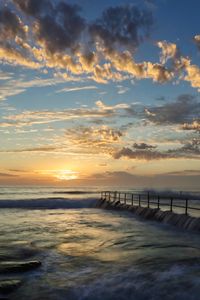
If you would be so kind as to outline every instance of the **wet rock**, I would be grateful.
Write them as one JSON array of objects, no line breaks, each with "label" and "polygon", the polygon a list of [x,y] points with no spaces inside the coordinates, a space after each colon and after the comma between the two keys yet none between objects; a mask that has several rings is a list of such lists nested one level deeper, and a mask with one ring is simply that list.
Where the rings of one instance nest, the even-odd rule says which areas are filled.
[{"label": "wet rock", "polygon": [[38,254],[39,250],[33,247],[28,246],[24,246],[12,245],[12,244],[8,246],[2,246],[0,250],[0,261],[14,260],[18,260],[29,259],[37,254]]},{"label": "wet rock", "polygon": [[[163,223],[166,223],[167,224],[171,222],[171,220],[174,215],[174,214],[169,211],[167,211],[166,210],[165,215],[163,219]],[[179,217],[178,215],[178,219],[179,221]]]},{"label": "wet rock", "polygon": [[193,218],[193,219],[190,224],[189,223],[188,229],[195,230],[200,230],[200,218]]},{"label": "wet rock", "polygon": [[152,209],[150,208],[148,209],[144,212],[143,217],[146,219],[154,219],[154,215],[155,215],[158,209],[154,208],[156,209]]},{"label": "wet rock", "polygon": [[20,262],[12,261],[0,262],[0,274],[8,273],[23,272],[31,270],[39,267],[40,265],[41,267],[41,262],[36,260],[32,261]]},{"label": "wet rock", "polygon": [[[0,293],[5,294],[9,293],[13,291],[18,288],[21,284],[22,283],[21,280],[15,279],[2,279],[4,280],[0,280]],[[1,297],[0,298],[1,299],[5,299],[7,298]]]}]

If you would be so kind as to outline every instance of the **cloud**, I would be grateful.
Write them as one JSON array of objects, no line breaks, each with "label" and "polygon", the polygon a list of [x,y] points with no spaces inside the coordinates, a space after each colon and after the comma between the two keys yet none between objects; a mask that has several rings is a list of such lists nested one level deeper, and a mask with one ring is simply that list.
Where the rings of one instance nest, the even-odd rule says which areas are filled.
[{"label": "cloud", "polygon": [[111,64],[117,71],[122,72],[128,73],[134,77],[138,79],[144,78],[146,77],[145,72],[145,63],[137,63],[135,62],[131,53],[132,52],[125,50],[127,51],[119,52],[117,50],[104,50],[104,54],[105,58],[111,62]]},{"label": "cloud", "polygon": [[113,154],[113,158],[118,159],[122,158],[120,157],[125,157],[129,159],[144,160],[148,160],[146,161],[153,160],[157,160],[167,158],[170,156],[165,153],[162,153],[158,151],[153,151],[148,149],[142,150],[134,150],[125,147]]},{"label": "cloud", "polygon": [[1,88],[0,93],[0,100],[4,100],[8,98],[9,97],[17,95],[22,93],[25,92],[25,89],[21,88],[13,87],[12,89],[9,84],[5,84],[7,85],[3,85]]},{"label": "cloud", "polygon": [[[148,34],[153,21],[151,13],[145,10],[141,10],[133,5],[112,7],[106,9],[101,17],[93,22],[86,22],[80,15],[80,7],[76,5],[68,4],[63,1],[55,2],[47,1],[19,0],[13,0],[13,2],[20,11],[23,20],[30,25],[22,27],[26,29],[24,39],[17,31],[14,36],[10,36],[10,43],[2,48],[0,58],[6,62],[11,64],[15,63],[30,68],[52,68],[63,69],[74,74],[82,74],[100,83],[105,83],[109,80],[120,81],[126,78],[124,75],[113,69],[113,64],[109,62],[104,63],[100,62],[100,58],[105,61],[97,42],[100,38],[104,45],[104,52],[111,50],[110,43],[127,46],[137,47]],[[15,9],[14,17],[19,20],[18,13]],[[81,36],[84,31],[84,43]],[[139,70],[139,65],[134,68]],[[12,26],[6,23],[7,27]],[[27,16],[33,17],[28,19]]]},{"label": "cloud", "polygon": [[96,101],[96,107],[92,108],[82,108],[66,109],[62,111],[52,111],[48,110],[40,111],[23,111],[22,113],[5,116],[3,118],[3,122],[0,122],[0,127],[14,127],[31,126],[35,124],[47,124],[53,122],[58,122],[75,119],[80,119],[103,118],[107,118],[116,116],[118,112],[128,107],[128,105],[123,103],[112,106],[107,106],[101,101]]},{"label": "cloud", "polygon": [[144,10],[139,10],[136,6],[132,5],[122,6],[111,7],[105,10],[100,18],[93,23],[89,27],[89,31],[94,42],[102,42],[104,47],[107,49],[112,49],[116,46],[124,46],[133,49],[135,49],[146,36],[148,36],[151,27],[153,23],[153,18],[151,12]]},{"label": "cloud", "polygon": [[198,137],[199,138],[194,138],[190,141],[186,142],[182,147],[176,149],[168,150],[168,153],[171,154],[176,157],[182,156],[183,157],[190,158],[195,158],[200,159],[200,138]]},{"label": "cloud", "polygon": [[80,35],[84,28],[84,20],[79,16],[77,12],[78,10],[77,6],[69,5],[61,1],[54,10],[52,16],[48,15],[44,16],[37,20],[34,27],[34,32],[38,43],[44,47],[48,52],[53,53],[63,51],[66,49],[70,49],[72,51],[76,50],[79,45],[78,43]]},{"label": "cloud", "polygon": [[97,166],[103,167],[107,167],[108,166],[107,163],[101,163]]},{"label": "cloud", "polygon": [[19,169],[10,169],[7,171],[19,173],[24,173],[25,172],[26,174],[27,170]]},{"label": "cloud", "polygon": [[194,65],[192,65],[190,60],[188,59],[184,59],[183,61],[184,65],[185,73],[186,71],[186,76],[184,76],[184,80],[190,82],[192,87],[197,88],[198,88],[198,91],[200,91],[200,68],[198,66]]},{"label": "cloud", "polygon": [[149,78],[153,80],[155,82],[164,83],[169,81],[173,79],[174,78],[174,74],[170,69],[169,71],[166,67],[159,63],[146,62],[146,61],[140,63],[136,63],[130,51],[125,50],[127,51],[120,52],[112,49],[108,51],[108,49],[104,50],[104,54],[105,58],[111,62],[111,66],[115,68],[116,70],[120,72],[124,72],[130,74],[133,78],[140,79],[144,79]]},{"label": "cloud", "polygon": [[51,2],[47,0],[39,1],[41,0],[13,0],[13,1],[17,6],[19,8],[25,13],[28,15],[32,16],[36,16],[36,17],[41,14],[44,10],[49,11],[49,10],[52,11],[53,7],[51,6]]},{"label": "cloud", "polygon": [[170,124],[179,124],[186,123],[192,121],[200,115],[200,104],[194,96],[187,94],[185,95],[180,95],[177,99],[176,101],[159,106],[153,107],[149,107],[149,108],[145,110],[146,118],[152,122],[159,125]]},{"label": "cloud", "polygon": [[[161,47],[161,51],[162,51],[160,60],[163,65],[170,59],[172,60],[171,73],[172,77],[177,77],[179,81],[180,80],[184,80],[190,82],[192,87],[200,89],[200,69],[197,65],[193,65],[188,57],[184,57],[181,53],[176,44],[172,43],[169,43],[165,41],[159,41],[157,44],[160,49]],[[194,40],[198,47],[200,39],[199,35],[195,36]]]},{"label": "cloud", "polygon": [[98,173],[94,174],[87,178],[85,178],[83,182],[86,182],[90,184],[94,184],[105,186],[114,186],[118,187],[120,186],[125,187],[123,186],[131,187],[129,186],[135,187],[139,187],[141,190],[141,186],[145,187],[150,186],[156,189],[159,187],[163,187],[167,188],[170,186],[175,188],[180,187],[180,190],[184,186],[190,187],[191,189],[196,186],[198,186],[199,178],[199,174],[191,173],[185,174],[181,172],[173,175],[169,173],[164,173],[156,175],[150,175],[152,176],[145,175],[141,176],[141,175],[134,174],[124,171],[114,171],[112,172],[106,172]]},{"label": "cloud", "polygon": [[200,131],[200,121],[194,121],[191,123],[184,123],[181,127],[181,129],[186,130],[195,130]]},{"label": "cloud", "polygon": [[200,51],[200,35],[196,35],[194,38],[195,43]]},{"label": "cloud", "polygon": [[159,48],[161,48],[162,53],[161,54],[160,60],[162,64],[164,64],[170,59],[174,60],[180,56],[179,51],[177,45],[173,43],[169,43],[165,41],[159,41],[157,44]]},{"label": "cloud", "polygon": [[105,125],[103,125],[99,127],[77,127],[73,129],[68,129],[66,132],[66,136],[67,136],[74,141],[78,142],[78,144],[88,144],[96,142],[100,144],[111,144],[120,140],[123,135],[123,132],[117,129],[111,128]]},{"label": "cloud", "polygon": [[22,66],[33,69],[37,69],[40,68],[40,63],[32,61],[29,57],[27,57],[17,49],[14,49],[12,46],[8,45],[0,45],[0,60],[1,60],[10,64],[22,65]]},{"label": "cloud", "polygon": [[150,78],[155,82],[164,83],[169,81],[173,79],[174,75],[172,71],[168,70],[166,67],[161,64],[157,63],[154,64],[150,62],[147,62],[146,65],[146,72],[145,74],[146,78]]},{"label": "cloud", "polygon": [[139,144],[139,147],[136,143],[133,145],[133,149],[129,148],[130,147],[125,147],[118,151],[112,154],[114,159],[119,159],[123,157],[124,157],[128,159],[145,160],[147,161],[165,159],[177,159],[181,158],[192,159],[200,159],[200,140],[199,138],[195,138],[190,141],[187,142],[180,147],[163,151],[157,150],[152,150],[156,147],[151,148],[151,146],[147,145],[144,143]]},{"label": "cloud", "polygon": [[121,95],[121,94],[125,94],[126,92],[130,90],[130,88],[120,85],[118,85],[117,88],[118,88],[118,92],[117,93]]},{"label": "cloud", "polygon": [[200,171],[198,170],[182,170],[184,171],[180,171],[168,172],[164,174],[166,175],[175,176],[179,175],[178,176],[180,175],[181,176],[193,175],[191,176],[195,175],[200,176]]},{"label": "cloud", "polygon": [[25,37],[26,33],[26,28],[20,18],[14,13],[7,8],[5,7],[0,10],[0,44],[2,44],[6,45],[6,44],[8,40],[16,37],[17,36]]},{"label": "cloud", "polygon": [[34,147],[26,148],[16,149],[4,150],[0,150],[0,152],[11,153],[15,153],[32,152],[53,152],[59,150],[57,147],[46,145],[48,146]]},{"label": "cloud", "polygon": [[104,125],[100,126],[96,126],[88,127],[85,126],[77,127],[66,130],[65,135],[66,138],[69,143],[76,147],[78,147],[79,151],[85,151],[89,153],[97,153],[110,154],[118,145],[121,141],[123,136],[124,136],[124,132],[118,129],[112,128],[108,126]]},{"label": "cloud", "polygon": [[96,65],[93,70],[94,75],[91,78],[97,82],[100,83],[106,83],[111,80],[114,81],[121,81],[125,79],[125,77],[121,74],[119,72],[115,72],[112,68],[112,66],[110,63],[106,63],[102,65]]},{"label": "cloud", "polygon": [[77,127],[74,129],[70,129],[66,131],[66,136],[75,137],[78,141],[78,143],[86,143],[90,141],[98,141],[104,143],[112,143],[116,141],[119,141],[120,139],[123,135],[122,131],[115,129],[109,127],[105,125],[104,125],[100,127]]},{"label": "cloud", "polygon": [[57,91],[57,93],[68,92],[78,91],[85,90],[95,90],[99,88],[95,86],[84,86],[82,87],[78,87],[68,88],[64,88],[60,90]]},{"label": "cloud", "polygon": [[61,74],[56,74],[56,76],[52,78],[46,78],[36,77],[31,80],[24,80],[23,77],[16,79],[14,79],[14,74],[8,74],[10,73],[2,75],[0,73],[0,80],[3,80],[3,83],[1,85],[0,96],[0,100],[4,100],[8,98],[9,97],[20,94],[26,91],[27,89],[35,87],[39,88],[40,87],[53,86],[57,84],[67,83],[65,82],[67,81],[76,81],[75,79],[71,78],[61,78],[63,77],[59,75]]},{"label": "cloud", "polygon": [[140,150],[153,149],[157,147],[153,145],[152,145],[142,142],[143,143],[134,143],[133,146],[134,149]]},{"label": "cloud", "polygon": [[8,173],[0,173],[0,177],[15,177],[19,175],[16,175]]},{"label": "cloud", "polygon": [[4,72],[0,71],[0,81],[6,81],[11,79],[12,77],[12,73]]},{"label": "cloud", "polygon": [[61,52],[67,49],[74,50],[78,47],[79,39],[81,33],[84,29],[85,25],[85,21],[79,14],[80,7],[76,5],[71,5],[64,2],[53,3],[49,1],[43,1],[33,0],[27,0],[23,1],[19,0],[13,0],[23,12],[36,18],[36,20],[33,24],[33,32],[36,40],[38,44],[45,48],[46,51],[52,53]]},{"label": "cloud", "polygon": [[11,64],[19,64],[25,67],[36,69],[40,67],[39,63],[34,61],[28,56],[27,49],[19,48],[17,42],[20,40],[26,40],[28,29],[28,27],[26,26],[18,15],[6,7],[2,7],[4,8],[0,8],[0,60],[7,62]]},{"label": "cloud", "polygon": [[4,149],[0,150],[0,152],[5,153],[22,153],[26,152],[35,153],[71,153],[80,155],[89,154],[103,154],[110,155],[113,151],[121,142],[124,132],[118,129],[103,125],[104,126],[94,126],[90,127],[82,126],[77,126],[73,128],[66,129],[64,136],[58,136],[54,135],[53,139],[51,139],[51,144],[47,145],[40,145],[33,147],[28,147],[13,149]]},{"label": "cloud", "polygon": [[[0,60],[4,63],[15,65],[37,70],[41,72],[51,69],[68,81],[71,80],[93,80],[99,83],[107,84],[110,81],[119,82],[125,80],[138,79],[136,80],[150,79],[154,82],[163,84],[169,82],[188,81],[191,86],[200,90],[200,68],[191,62],[190,58],[182,56],[178,46],[174,43],[170,43],[164,40],[158,41],[156,44],[161,50],[160,60],[158,62],[144,61],[137,62],[135,57],[136,51],[140,45],[150,34],[153,23],[153,17],[151,11],[139,8],[134,5],[124,5],[106,8],[100,17],[93,21],[84,19],[81,14],[81,8],[77,5],[66,3],[65,1],[11,0],[9,7],[0,8]],[[194,37],[195,42],[199,48],[199,34]]]}]

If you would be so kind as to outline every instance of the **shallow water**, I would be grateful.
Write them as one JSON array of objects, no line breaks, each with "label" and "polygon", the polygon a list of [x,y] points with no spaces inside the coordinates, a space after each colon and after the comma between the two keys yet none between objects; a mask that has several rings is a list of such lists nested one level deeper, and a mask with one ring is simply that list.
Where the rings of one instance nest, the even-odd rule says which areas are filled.
[{"label": "shallow water", "polygon": [[0,261],[20,261],[39,260],[43,263],[39,268],[25,272],[17,272],[0,275],[1,279],[9,278],[22,280],[22,284],[12,292],[7,295],[9,299],[21,300],[25,299],[34,300],[46,299],[53,300],[61,299],[84,300],[120,299],[155,300],[162,299],[199,300],[200,290],[200,240],[197,234],[180,231],[173,227],[141,220],[126,212],[110,211],[84,207],[73,209],[0,209],[0,242],[1,246]]}]

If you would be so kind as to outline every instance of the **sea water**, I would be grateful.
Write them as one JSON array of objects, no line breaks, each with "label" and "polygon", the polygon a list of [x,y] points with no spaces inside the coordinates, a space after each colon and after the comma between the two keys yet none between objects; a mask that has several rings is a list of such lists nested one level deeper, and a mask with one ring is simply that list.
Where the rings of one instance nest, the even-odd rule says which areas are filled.
[{"label": "sea water", "polygon": [[0,262],[25,262],[36,260],[41,261],[41,266],[33,270],[1,273],[0,281],[13,279],[20,281],[20,285],[15,289],[0,296],[15,300],[80,300],[120,300],[124,299],[145,300],[200,300],[200,241],[199,234],[180,230],[174,227],[153,222],[142,220],[127,212],[106,210],[94,208],[99,195],[97,190],[84,190],[57,188],[0,188],[0,203],[9,203],[6,208],[0,208]]}]

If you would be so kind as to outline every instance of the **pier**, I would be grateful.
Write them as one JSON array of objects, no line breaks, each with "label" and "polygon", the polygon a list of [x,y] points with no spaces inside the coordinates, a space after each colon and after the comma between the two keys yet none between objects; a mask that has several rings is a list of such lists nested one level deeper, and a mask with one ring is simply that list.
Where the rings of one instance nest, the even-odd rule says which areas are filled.
[{"label": "pier", "polygon": [[101,198],[97,206],[103,208],[107,209],[111,209],[126,210],[131,212],[146,219],[153,220],[168,224],[174,225],[180,228],[191,230],[200,231],[200,198],[185,194],[175,195],[161,195],[149,192],[143,193],[118,192],[116,191],[102,191],[101,194]]}]

